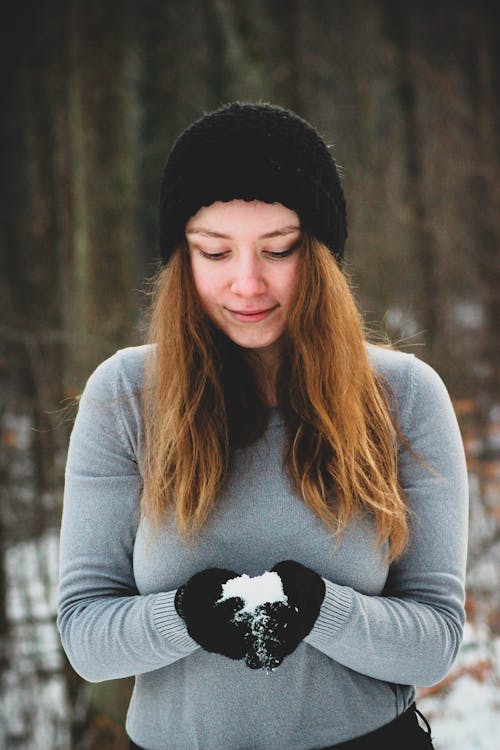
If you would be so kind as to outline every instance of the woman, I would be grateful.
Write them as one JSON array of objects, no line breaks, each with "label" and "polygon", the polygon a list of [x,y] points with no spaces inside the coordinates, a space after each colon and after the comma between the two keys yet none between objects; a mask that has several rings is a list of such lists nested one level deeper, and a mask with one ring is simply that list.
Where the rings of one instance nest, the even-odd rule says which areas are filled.
[{"label": "woman", "polygon": [[432,747],[428,725],[422,729],[414,704],[414,685],[431,685],[447,675],[459,647],[464,619],[464,575],[466,551],[467,475],[459,430],[446,389],[434,370],[413,356],[368,343],[342,265],[346,228],[345,202],[334,160],[320,135],[299,116],[275,106],[234,103],[202,117],[183,132],[172,149],[163,176],[160,205],[160,243],[163,263],[154,290],[148,345],[121,350],[99,366],[87,383],[69,444],[62,528],[59,627],[64,647],[76,671],[91,682],[135,675],[135,687],[126,722],[132,746],[152,750],[269,750],[326,748]]}]

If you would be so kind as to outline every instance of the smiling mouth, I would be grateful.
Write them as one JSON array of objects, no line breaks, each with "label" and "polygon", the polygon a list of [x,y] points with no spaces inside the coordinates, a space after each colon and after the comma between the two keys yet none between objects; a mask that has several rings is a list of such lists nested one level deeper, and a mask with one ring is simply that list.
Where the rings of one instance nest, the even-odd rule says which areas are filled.
[{"label": "smiling mouth", "polygon": [[264,319],[274,311],[279,305],[270,308],[259,310],[247,311],[243,311],[233,310],[229,308],[226,308],[231,315],[235,317],[239,320],[247,322],[257,322]]}]

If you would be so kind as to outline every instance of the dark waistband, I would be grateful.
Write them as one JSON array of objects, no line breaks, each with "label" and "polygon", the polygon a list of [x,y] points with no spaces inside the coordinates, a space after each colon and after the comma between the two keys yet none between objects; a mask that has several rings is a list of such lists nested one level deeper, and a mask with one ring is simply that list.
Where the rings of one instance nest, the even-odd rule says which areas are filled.
[{"label": "dark waistband", "polygon": [[[385,748],[400,746],[388,744],[392,741],[400,741],[411,740],[419,736],[424,741],[421,746],[432,748],[430,731],[430,727],[424,716],[416,708],[413,702],[408,709],[390,722],[369,733],[347,741],[319,749],[317,750],[371,750],[378,747]],[[421,728],[416,715],[421,716],[427,728],[427,732]]]},{"label": "dark waistband", "polygon": [[[345,742],[319,749],[317,750],[372,750],[379,747],[384,747],[388,748],[395,747],[395,745],[387,745],[392,740],[400,740],[398,741],[410,740],[416,736],[427,734],[420,727],[417,717],[417,713],[421,716],[427,727],[428,747],[432,748],[430,736],[430,727],[426,719],[416,708],[414,702],[405,712],[389,723],[369,733]],[[130,750],[143,750],[138,746],[131,741],[129,746]]]}]

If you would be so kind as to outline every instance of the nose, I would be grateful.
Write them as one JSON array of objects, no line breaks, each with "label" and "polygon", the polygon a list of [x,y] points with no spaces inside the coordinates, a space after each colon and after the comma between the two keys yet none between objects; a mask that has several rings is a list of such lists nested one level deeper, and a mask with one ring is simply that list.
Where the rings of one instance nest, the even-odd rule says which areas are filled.
[{"label": "nose", "polygon": [[247,255],[239,259],[235,266],[231,284],[231,291],[238,295],[248,297],[254,297],[264,293],[266,289],[266,283],[259,260],[260,259]]}]

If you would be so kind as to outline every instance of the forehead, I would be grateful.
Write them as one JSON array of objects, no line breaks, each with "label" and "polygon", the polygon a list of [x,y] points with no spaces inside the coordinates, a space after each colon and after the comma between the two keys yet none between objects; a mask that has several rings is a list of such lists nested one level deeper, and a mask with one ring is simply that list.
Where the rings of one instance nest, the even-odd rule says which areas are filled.
[{"label": "forehead", "polygon": [[296,212],[278,203],[271,204],[260,201],[247,201],[237,199],[227,202],[218,201],[209,206],[204,206],[186,223],[186,235],[214,236],[232,238],[248,237],[257,238],[274,235],[289,234],[300,230],[300,221]]}]

